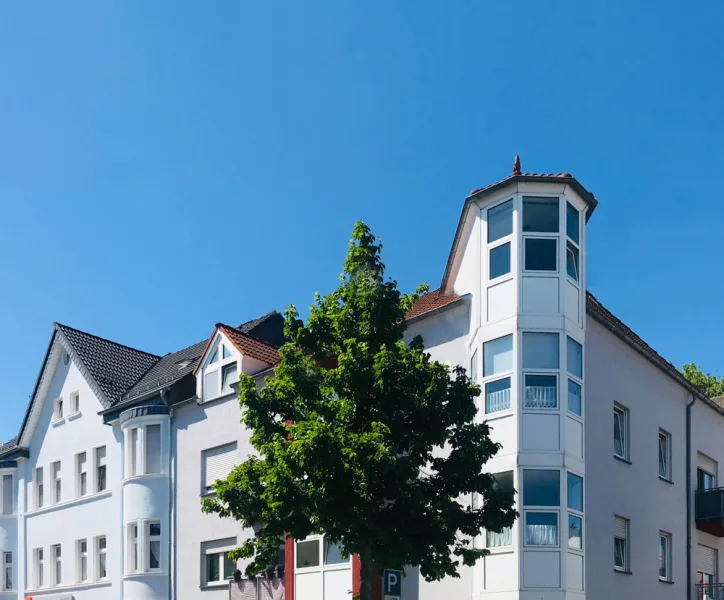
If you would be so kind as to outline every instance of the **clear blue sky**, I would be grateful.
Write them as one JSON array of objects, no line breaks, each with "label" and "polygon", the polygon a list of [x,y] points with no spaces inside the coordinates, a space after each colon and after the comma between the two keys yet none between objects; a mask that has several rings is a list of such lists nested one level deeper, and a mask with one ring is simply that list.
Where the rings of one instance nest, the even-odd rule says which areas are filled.
[{"label": "clear blue sky", "polygon": [[335,285],[353,222],[362,217],[383,240],[388,271],[406,291],[423,281],[438,285],[463,201],[470,190],[507,176],[518,153],[525,171],[571,171],[601,202],[589,226],[588,289],[676,366],[691,360],[722,375],[723,287],[721,276],[724,172],[724,55],[720,44],[724,7],[721,3],[602,2],[365,2],[111,1],[4,3],[0,9],[0,310],[0,440],[15,435],[43,357],[54,320],[152,352],[167,353],[207,337],[216,321],[236,323],[292,302],[305,311],[315,291],[327,292]]}]

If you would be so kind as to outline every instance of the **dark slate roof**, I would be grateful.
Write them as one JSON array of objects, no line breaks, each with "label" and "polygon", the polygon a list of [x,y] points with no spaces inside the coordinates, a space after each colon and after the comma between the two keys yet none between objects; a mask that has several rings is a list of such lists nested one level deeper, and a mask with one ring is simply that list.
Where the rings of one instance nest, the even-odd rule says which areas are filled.
[{"label": "dark slate roof", "polygon": [[263,341],[278,347],[285,343],[283,325],[284,327],[284,319],[282,315],[275,310],[257,318],[243,323],[236,328],[240,333],[251,335]]},{"label": "dark slate roof", "polygon": [[142,378],[154,365],[160,361],[161,357],[132,348],[56,323],[56,328],[61,331],[112,405],[121,400],[123,394]]},{"label": "dark slate roof", "polygon": [[175,353],[165,354],[123,397],[123,401],[129,401],[144,395],[151,393],[174,383],[193,371],[206,345],[206,339]]},{"label": "dark slate roof", "polygon": [[17,448],[17,437],[16,437],[0,445],[0,456],[8,452]]}]

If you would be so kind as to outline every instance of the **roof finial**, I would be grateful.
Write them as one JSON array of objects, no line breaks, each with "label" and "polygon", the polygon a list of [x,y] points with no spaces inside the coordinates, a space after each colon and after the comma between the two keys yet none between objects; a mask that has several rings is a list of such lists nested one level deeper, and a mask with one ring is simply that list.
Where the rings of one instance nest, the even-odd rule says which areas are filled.
[{"label": "roof finial", "polygon": [[520,158],[519,155],[516,155],[514,161],[514,165],[512,173],[512,175],[519,175],[521,172]]}]

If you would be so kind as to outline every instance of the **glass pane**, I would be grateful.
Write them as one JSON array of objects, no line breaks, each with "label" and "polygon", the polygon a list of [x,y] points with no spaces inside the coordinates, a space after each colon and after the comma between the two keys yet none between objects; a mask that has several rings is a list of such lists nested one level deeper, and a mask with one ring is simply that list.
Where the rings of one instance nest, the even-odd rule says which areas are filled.
[{"label": "glass pane", "polygon": [[149,569],[156,569],[160,568],[160,541],[151,541],[149,547]]},{"label": "glass pane", "polygon": [[146,428],[146,474],[161,473],[161,425],[148,425]]},{"label": "glass pane", "polygon": [[106,555],[104,552],[103,554],[99,554],[99,577],[101,578],[105,578],[107,574],[106,563]]},{"label": "glass pane", "polygon": [[494,488],[506,491],[510,493],[512,498],[514,491],[514,480],[513,471],[508,471],[494,474],[495,481]]},{"label": "glass pane", "polygon": [[559,231],[559,215],[558,211],[559,203],[559,198],[533,197],[523,197],[523,232],[550,232],[554,233]]},{"label": "glass pane", "polygon": [[492,413],[510,408],[511,402],[510,394],[511,380],[510,376],[496,381],[490,382],[485,385],[485,413]]},{"label": "glass pane", "polygon": [[218,347],[214,352],[209,362],[209,364],[213,364],[217,362],[218,360]]},{"label": "glass pane", "polygon": [[476,382],[478,378],[478,355],[476,349],[472,356],[471,360],[470,377],[473,382]]},{"label": "glass pane", "polygon": [[330,565],[331,564],[340,564],[348,562],[349,559],[343,560],[340,547],[333,543],[324,540],[324,564]]},{"label": "glass pane", "polygon": [[701,469],[697,469],[697,477],[698,489],[702,490],[713,489],[714,485],[714,476]]},{"label": "glass pane", "polygon": [[526,408],[557,408],[557,377],[553,375],[527,375],[525,377],[524,403]]},{"label": "glass pane", "polygon": [[666,434],[660,433],[659,436],[659,475],[664,478],[668,478],[669,474],[669,446],[668,442],[669,438]]},{"label": "glass pane", "polygon": [[486,530],[486,547],[490,548],[497,547],[504,547],[512,545],[512,528],[507,527],[503,529],[500,533]]},{"label": "glass pane", "polygon": [[513,201],[510,200],[488,210],[488,241],[489,243],[506,236],[512,234]]},{"label": "glass pane", "polygon": [[568,515],[569,528],[568,547],[572,549],[582,550],[582,518],[572,515]]},{"label": "glass pane", "polygon": [[217,397],[220,393],[220,371],[218,369],[206,373],[204,379],[204,398],[207,399]]},{"label": "glass pane", "polygon": [[667,578],[668,574],[668,539],[664,536],[659,536],[659,577],[663,578]]},{"label": "glass pane", "polygon": [[557,513],[543,513],[527,512],[525,517],[526,521],[525,526],[525,541],[526,545],[558,545],[558,538]]},{"label": "glass pane", "polygon": [[525,506],[559,506],[560,502],[560,472],[556,470],[538,470],[526,469],[523,473],[523,500]]},{"label": "glass pane", "polygon": [[616,568],[625,569],[626,565],[625,562],[625,558],[626,540],[621,538],[614,538],[614,563]]},{"label": "glass pane", "polygon": [[151,523],[149,526],[149,535],[153,537],[154,536],[160,536],[161,534],[161,527],[159,523]]},{"label": "glass pane", "polygon": [[577,283],[579,280],[579,250],[569,242],[567,244],[567,250],[566,263],[567,275]]},{"label": "glass pane", "polygon": [[577,415],[581,416],[582,412],[582,407],[581,386],[575,382],[568,380],[568,410]]},{"label": "glass pane", "polygon": [[13,510],[13,496],[12,475],[3,475],[3,497],[2,515],[8,515],[12,514]]},{"label": "glass pane", "polygon": [[582,345],[576,341],[569,337],[567,337],[567,371],[580,379],[583,379],[582,366]]},{"label": "glass pane", "polygon": [[559,369],[559,337],[558,333],[523,332],[523,367],[526,369]]},{"label": "glass pane", "polygon": [[224,579],[233,579],[233,574],[236,569],[236,561],[230,558],[227,552],[223,553],[224,561]]},{"label": "glass pane", "polygon": [[568,507],[574,510],[583,511],[583,479],[579,476],[568,472],[567,477],[567,489]]},{"label": "glass pane", "polygon": [[319,567],[319,539],[301,542],[297,542],[297,557],[296,564],[297,568],[314,567]]},{"label": "glass pane", "polygon": [[222,374],[223,378],[222,385],[222,393],[228,393],[233,392],[232,385],[238,382],[237,369],[237,363],[232,363],[234,364],[227,365],[222,368]]},{"label": "glass pane", "polygon": [[225,345],[222,344],[222,358],[226,359],[227,358],[231,357],[231,353],[230,352]]},{"label": "glass pane", "polygon": [[81,581],[87,581],[88,577],[87,566],[87,556],[83,556],[82,558],[81,556],[81,573],[80,575]]},{"label": "glass pane", "polygon": [[219,581],[221,576],[220,571],[220,554],[207,554],[206,557],[206,582],[212,582]]},{"label": "glass pane", "polygon": [[568,237],[578,244],[579,242],[579,211],[573,207],[570,203],[567,202],[566,227]]},{"label": "glass pane", "polygon": [[625,429],[624,414],[619,410],[614,410],[614,454],[622,458],[625,458],[625,450],[624,443]]},{"label": "glass pane", "polygon": [[529,271],[546,271],[553,272],[557,271],[557,239],[526,238],[524,250],[524,270]]},{"label": "glass pane", "polygon": [[106,490],[106,466],[100,466],[98,469],[98,492]]},{"label": "glass pane", "polygon": [[494,279],[503,275],[510,273],[511,269],[510,262],[510,255],[511,247],[510,243],[506,243],[490,250],[489,273],[489,279]]},{"label": "glass pane", "polygon": [[512,335],[508,335],[483,343],[484,361],[484,377],[485,377],[512,370],[513,368],[513,339]]}]

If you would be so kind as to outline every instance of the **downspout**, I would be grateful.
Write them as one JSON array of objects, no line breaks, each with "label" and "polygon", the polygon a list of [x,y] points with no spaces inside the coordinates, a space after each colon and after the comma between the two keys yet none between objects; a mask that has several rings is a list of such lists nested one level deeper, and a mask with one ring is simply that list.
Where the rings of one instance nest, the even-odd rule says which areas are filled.
[{"label": "downspout", "polygon": [[687,600],[691,600],[692,596],[692,549],[691,512],[691,411],[693,406],[696,401],[696,395],[692,392],[692,400],[687,404],[686,413],[686,508],[687,518],[686,525],[687,545],[686,549],[687,553]]}]

